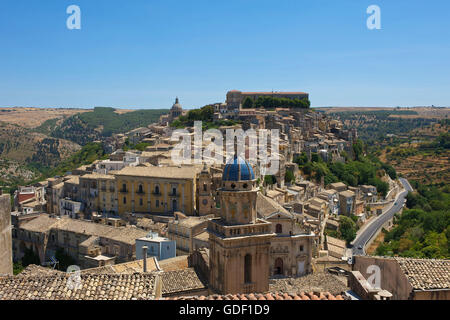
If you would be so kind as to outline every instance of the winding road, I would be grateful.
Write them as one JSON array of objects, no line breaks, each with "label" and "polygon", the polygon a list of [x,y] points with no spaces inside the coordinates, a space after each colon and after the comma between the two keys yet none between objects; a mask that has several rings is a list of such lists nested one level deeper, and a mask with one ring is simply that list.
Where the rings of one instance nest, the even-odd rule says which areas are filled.
[{"label": "winding road", "polygon": [[[376,232],[389,220],[398,212],[402,209],[405,199],[408,193],[413,191],[413,190],[407,179],[399,178],[399,180],[403,186],[405,190],[398,195],[397,196],[393,206],[387,210],[378,217],[367,226],[364,231],[361,232],[353,242],[352,255],[366,255],[365,250],[366,245]],[[359,249],[360,246],[363,249]]]}]

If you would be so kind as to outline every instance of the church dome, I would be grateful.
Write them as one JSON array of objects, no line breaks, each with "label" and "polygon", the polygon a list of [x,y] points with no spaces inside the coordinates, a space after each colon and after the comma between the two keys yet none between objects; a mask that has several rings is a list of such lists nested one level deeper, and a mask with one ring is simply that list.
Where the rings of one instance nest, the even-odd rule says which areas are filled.
[{"label": "church dome", "polygon": [[180,103],[179,104],[179,100],[178,97],[177,97],[175,102],[172,107],[172,111],[177,110],[182,110],[182,107]]},{"label": "church dome", "polygon": [[235,157],[231,161],[227,163],[224,169],[223,174],[222,181],[247,181],[254,180],[255,176],[252,168],[250,164],[245,160],[240,157]]}]

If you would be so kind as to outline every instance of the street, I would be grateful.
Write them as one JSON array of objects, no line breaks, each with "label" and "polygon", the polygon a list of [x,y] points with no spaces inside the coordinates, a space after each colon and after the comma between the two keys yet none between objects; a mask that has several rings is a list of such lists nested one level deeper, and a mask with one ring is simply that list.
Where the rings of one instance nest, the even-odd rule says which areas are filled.
[{"label": "street", "polygon": [[[405,190],[397,196],[396,200],[393,206],[374,220],[364,231],[357,236],[353,243],[354,243],[352,250],[352,255],[365,255],[365,247],[367,243],[377,231],[379,229],[383,226],[385,222],[389,220],[398,212],[402,209],[404,202],[408,193],[413,190],[408,181],[403,178],[399,178],[399,180],[402,184]],[[359,249],[360,246],[363,249]]]}]

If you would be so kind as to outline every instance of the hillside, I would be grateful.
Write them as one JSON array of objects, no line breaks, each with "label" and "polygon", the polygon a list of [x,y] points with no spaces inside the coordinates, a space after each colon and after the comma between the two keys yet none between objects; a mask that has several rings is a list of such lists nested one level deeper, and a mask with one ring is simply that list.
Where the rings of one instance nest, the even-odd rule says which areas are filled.
[{"label": "hillside", "polygon": [[[71,157],[82,151],[82,146],[87,146],[94,141],[100,141],[109,136],[116,133],[123,133],[142,126],[146,126],[159,120],[160,115],[165,114],[169,110],[116,110],[112,108],[103,108],[99,107],[92,110],[70,109],[8,108],[0,108],[0,185],[9,189],[21,184],[26,184],[62,165],[62,169],[67,170],[80,161],[70,161]],[[67,159],[69,164],[63,165]]]},{"label": "hillside", "polygon": [[35,130],[47,130],[52,137],[66,139],[82,145],[119,133],[124,133],[136,128],[147,126],[158,121],[161,115],[168,113],[167,109],[138,110],[125,113],[116,113],[114,108],[96,107],[93,111],[85,113],[77,114],[66,119],[60,123],[52,123],[50,119]]},{"label": "hillside", "polygon": [[60,161],[67,158],[82,148],[77,144],[67,140],[51,138],[45,135],[17,125],[0,122],[0,185],[7,186],[11,184],[15,184],[34,179],[39,173],[40,167],[52,167],[58,165]]},{"label": "hillside", "polygon": [[390,232],[385,232],[384,242],[380,244],[376,251],[376,255],[397,255],[406,257],[446,259],[450,258],[449,244],[450,234],[450,189],[448,184],[443,188],[429,187],[415,183],[413,187],[419,191],[408,194],[406,206],[410,209],[394,219],[395,226]]},{"label": "hillside", "polygon": [[450,142],[449,129],[449,125],[448,121],[440,121],[442,122],[420,129],[413,130],[406,138],[392,139],[390,145],[378,151],[381,159],[395,167],[398,173],[411,181],[416,181],[425,184],[447,184],[450,180],[450,150],[449,146]]}]

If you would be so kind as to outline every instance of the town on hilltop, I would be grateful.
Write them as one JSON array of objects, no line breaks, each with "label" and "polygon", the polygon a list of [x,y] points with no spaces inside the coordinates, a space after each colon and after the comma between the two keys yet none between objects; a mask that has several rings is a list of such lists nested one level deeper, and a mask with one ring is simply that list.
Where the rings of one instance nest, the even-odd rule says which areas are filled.
[{"label": "town on hilltop", "polygon": [[[406,197],[413,189],[408,180],[397,176],[394,169],[377,159],[368,156],[355,128],[346,128],[342,121],[326,113],[310,108],[309,94],[304,92],[245,92],[235,90],[227,92],[225,103],[214,103],[197,110],[184,110],[178,97],[168,113],[160,116],[157,122],[121,133],[115,133],[98,141],[105,155],[61,175],[28,185],[19,186],[12,196],[0,193],[0,300],[155,300],[395,300],[450,299],[450,260],[431,259],[378,255],[369,249],[382,233],[393,228],[396,220],[405,209]],[[185,130],[194,149],[195,123],[201,121],[203,130],[212,129],[226,137],[229,131],[252,130],[256,133],[277,130],[279,137],[277,149],[269,143],[268,154],[277,157],[279,167],[274,174],[266,174],[266,169],[249,157],[250,141],[244,139],[243,146],[233,139],[234,154],[224,150],[213,155],[223,160],[216,164],[203,157],[201,162],[175,163],[172,155],[180,141],[172,138],[175,131]],[[209,147],[203,140],[200,146],[202,153]],[[12,272],[21,265],[21,272]],[[240,146],[245,151],[237,155]]]}]

